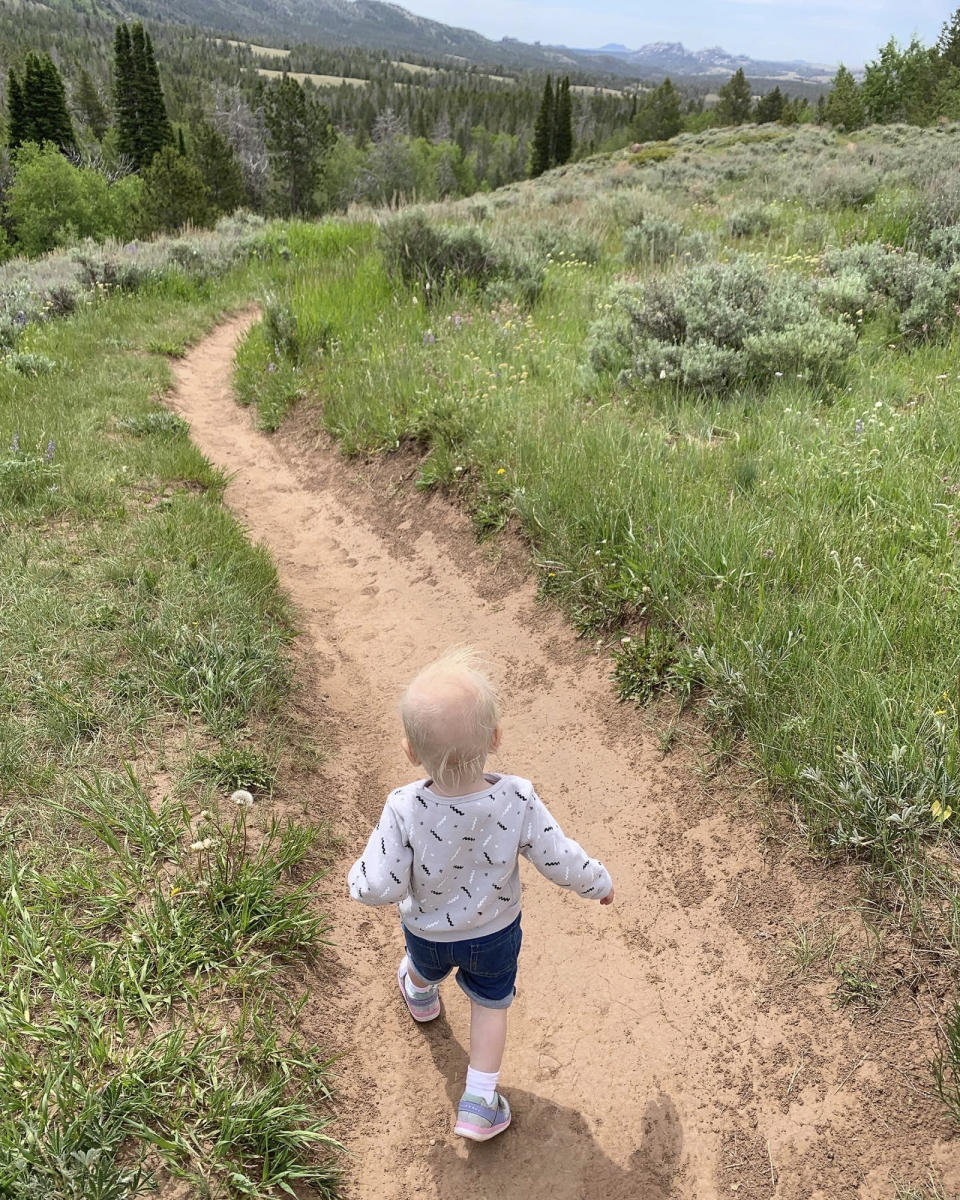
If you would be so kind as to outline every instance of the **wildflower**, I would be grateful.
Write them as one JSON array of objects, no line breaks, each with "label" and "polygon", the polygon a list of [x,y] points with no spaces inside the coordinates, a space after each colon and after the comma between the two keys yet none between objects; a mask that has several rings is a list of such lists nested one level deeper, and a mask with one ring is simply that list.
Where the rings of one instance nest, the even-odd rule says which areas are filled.
[{"label": "wildflower", "polygon": [[211,814],[209,810],[202,810],[199,815],[200,820],[211,820]]},{"label": "wildflower", "polygon": [[934,715],[937,716],[946,715],[947,710],[943,709],[935,710]]},{"label": "wildflower", "polygon": [[855,432],[858,434],[862,433],[864,428],[864,423],[862,419],[858,419],[855,423]]},{"label": "wildflower", "polygon": [[267,369],[268,373],[272,374],[276,372],[277,368],[277,364],[272,360],[268,365]]},{"label": "wildflower", "polygon": [[418,299],[416,296],[412,297],[412,303],[414,306],[418,305]]},{"label": "wildflower", "polygon": [[661,369],[659,376],[660,379],[663,380],[667,378],[667,373],[665,369]]},{"label": "wildflower", "polygon": [[50,438],[45,451],[44,458],[45,462],[49,463],[53,461],[56,446],[53,438]]},{"label": "wildflower", "polygon": [[883,405],[883,401],[877,401],[874,406],[876,410],[877,410],[881,409]]},{"label": "wildflower", "polygon": [[16,454],[20,452],[20,437],[18,432],[14,432],[11,447],[12,454]]},{"label": "wildflower", "polygon": [[237,806],[243,809],[249,809],[253,807],[254,801],[252,794],[248,791],[244,789],[238,789],[232,793],[231,798]]},{"label": "wildflower", "polygon": [[426,345],[434,344],[436,342],[436,338],[431,330],[426,330],[423,335],[423,344]]},{"label": "wildflower", "polygon": [[133,945],[138,946],[142,943],[143,939],[141,935],[137,933],[133,933],[131,936],[131,941]]},{"label": "wildflower", "polygon": [[628,646],[632,641],[632,637],[626,636],[620,639],[621,646]]},{"label": "wildflower", "polygon": [[775,371],[774,374],[776,378],[782,378],[783,376],[783,372],[779,371]]},{"label": "wildflower", "polygon": [[505,473],[505,468],[502,467],[497,470],[497,475],[499,476],[503,476],[506,472]]}]

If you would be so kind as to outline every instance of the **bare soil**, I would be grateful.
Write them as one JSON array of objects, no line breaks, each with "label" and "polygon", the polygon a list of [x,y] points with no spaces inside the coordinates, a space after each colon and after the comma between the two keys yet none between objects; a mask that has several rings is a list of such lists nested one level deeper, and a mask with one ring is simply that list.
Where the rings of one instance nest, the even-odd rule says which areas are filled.
[{"label": "bare soil", "polygon": [[[333,751],[313,782],[307,812],[332,823],[343,847],[317,902],[332,917],[336,962],[305,1012],[308,1028],[325,1047],[343,1053],[338,1069],[339,1135],[349,1147],[346,1194],[354,1200],[665,1200],[669,1197],[807,1200],[894,1197],[897,1181],[920,1181],[932,1169],[942,1175],[948,1196],[960,1193],[960,1142],[929,1090],[939,998],[907,968],[883,968],[877,1006],[840,1005],[832,968],[790,974],[782,950],[796,923],[830,911],[830,920],[856,926],[850,873],[815,863],[704,786],[695,769],[696,730],[665,758],[649,723],[614,700],[607,661],[577,639],[560,615],[538,603],[518,548],[509,541],[479,548],[463,515],[441,498],[425,498],[403,484],[404,460],[357,466],[312,432],[309,411],[277,438],[261,434],[230,394],[233,347],[255,316],[247,312],[225,323],[174,368],[178,384],[171,400],[205,454],[232,475],[225,499],[256,540],[266,545],[301,616],[304,669],[299,716],[332,733]],[[397,696],[414,669],[450,645],[477,645],[496,665],[506,721],[503,745],[491,768],[529,775],[566,830],[610,866],[618,903],[606,909],[559,891],[529,869],[525,877],[524,946],[502,1082],[516,1115],[512,1129],[489,1144],[473,1145],[452,1136],[452,1115],[466,1069],[468,1003],[455,986],[445,986],[442,1017],[423,1027],[410,1021],[394,980],[402,942],[395,911],[351,904],[344,878],[392,787],[411,777],[398,745]]]}]

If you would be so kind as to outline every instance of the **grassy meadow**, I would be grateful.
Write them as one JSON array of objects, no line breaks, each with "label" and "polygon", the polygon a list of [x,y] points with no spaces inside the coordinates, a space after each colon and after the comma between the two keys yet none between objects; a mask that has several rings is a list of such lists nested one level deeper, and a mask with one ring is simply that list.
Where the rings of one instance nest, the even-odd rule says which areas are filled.
[{"label": "grassy meadow", "polygon": [[[960,417],[960,129],[893,127],[865,131],[853,141],[818,128],[718,130],[578,164],[490,195],[336,226],[288,228],[291,258],[265,296],[265,317],[237,353],[238,393],[271,429],[298,395],[317,396],[318,418],[348,453],[379,453],[415,444],[423,452],[418,485],[457,494],[484,536],[513,523],[529,541],[542,592],[562,605],[583,635],[611,646],[614,681],[624,699],[640,702],[664,695],[703,714],[721,760],[747,761],[818,852],[861,861],[866,902],[953,965],[960,947],[958,722]],[[942,1092],[960,1119],[960,1017],[955,1015],[938,1069]]]},{"label": "grassy meadow", "polygon": [[30,265],[34,308],[14,310],[0,362],[0,655],[0,830],[0,1194],[114,1200],[153,1193],[158,1182],[182,1181],[191,1196],[271,1196],[310,1184],[312,1195],[333,1196],[337,1185],[325,1051],[305,1038],[298,1014],[326,927],[311,898],[311,884],[327,853],[317,826],[285,816],[285,773],[321,753],[283,707],[291,687],[291,617],[269,556],[252,544],[222,503],[224,480],[191,444],[184,424],[158,402],[171,380],[168,362],[259,287],[275,252],[270,229],[258,229],[255,241],[238,230],[142,248],[104,248],[92,276],[67,255]]}]

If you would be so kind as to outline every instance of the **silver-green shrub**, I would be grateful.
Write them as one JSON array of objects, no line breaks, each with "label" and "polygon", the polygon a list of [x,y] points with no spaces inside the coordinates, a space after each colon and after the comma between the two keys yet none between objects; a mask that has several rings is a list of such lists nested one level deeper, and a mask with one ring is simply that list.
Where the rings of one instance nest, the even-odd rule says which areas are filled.
[{"label": "silver-green shrub", "polygon": [[789,372],[817,384],[841,377],[856,338],[843,317],[820,310],[815,283],[795,273],[770,271],[754,258],[743,257],[728,263],[711,263],[637,285],[619,285],[609,293],[606,313],[592,326],[587,343],[591,368],[599,375],[616,375],[622,385],[630,387],[671,382],[712,393],[746,384],[767,387]]}]

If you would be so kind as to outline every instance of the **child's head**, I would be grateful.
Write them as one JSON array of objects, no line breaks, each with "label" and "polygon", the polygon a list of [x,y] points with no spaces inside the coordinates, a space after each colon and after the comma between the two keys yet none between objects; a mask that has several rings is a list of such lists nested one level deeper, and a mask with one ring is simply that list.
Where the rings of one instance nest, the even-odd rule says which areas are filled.
[{"label": "child's head", "polygon": [[424,766],[433,780],[443,788],[457,787],[480,776],[489,753],[499,744],[500,736],[497,695],[482,669],[478,655],[468,647],[450,651],[421,670],[407,687],[401,702],[401,714],[406,734],[405,749],[411,760]]}]

